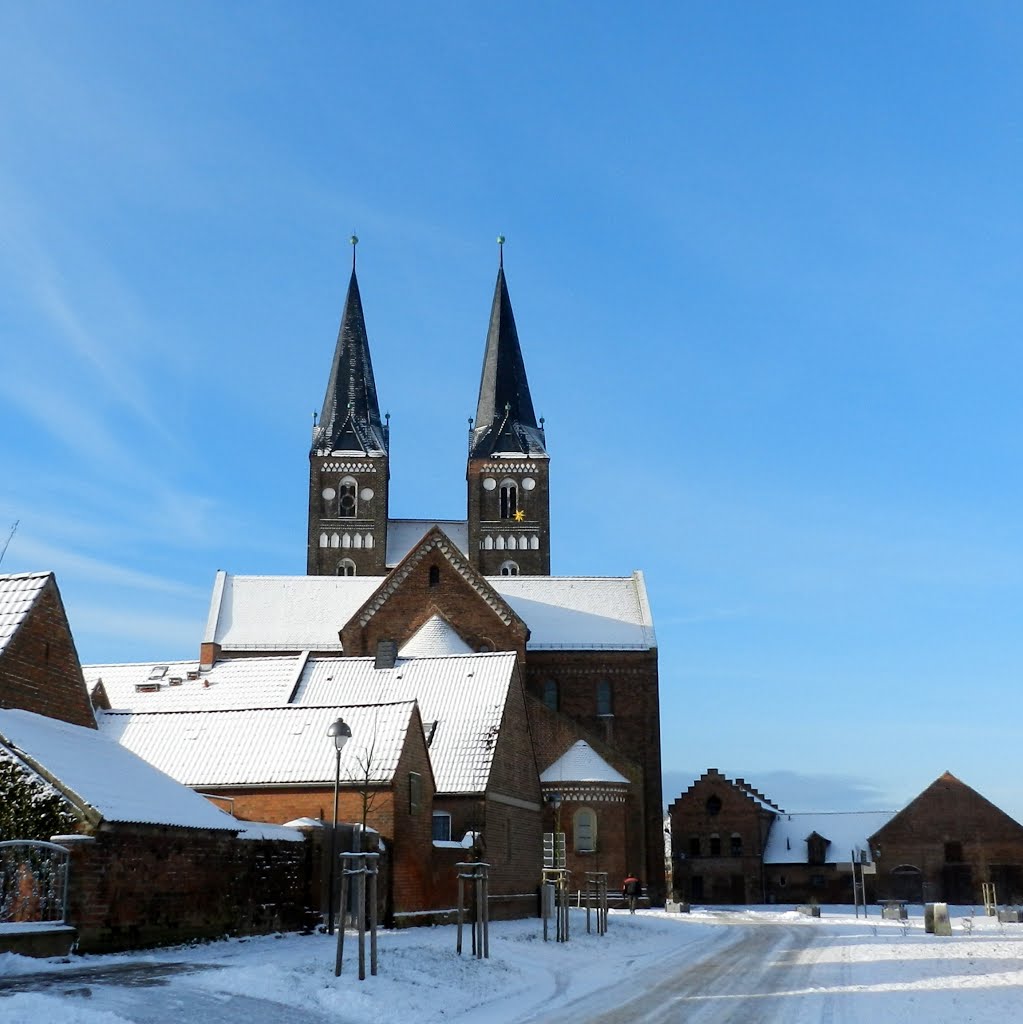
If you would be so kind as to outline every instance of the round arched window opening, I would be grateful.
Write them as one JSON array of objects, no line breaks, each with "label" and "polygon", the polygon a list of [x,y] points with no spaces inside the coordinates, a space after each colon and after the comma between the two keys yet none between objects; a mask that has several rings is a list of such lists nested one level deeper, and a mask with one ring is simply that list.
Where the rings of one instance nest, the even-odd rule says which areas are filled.
[{"label": "round arched window opening", "polygon": [[340,518],[355,518],[357,514],[357,482],[353,477],[347,476],[340,480],[338,491],[338,513]]},{"label": "round arched window opening", "polygon": [[338,562],[337,571],[337,576],[356,576],[356,566],[353,560],[346,558]]},{"label": "round arched window opening", "polygon": [[510,519],[514,519],[515,515],[518,510],[518,490],[516,482],[511,479],[506,479],[501,482],[500,489],[500,518],[505,520]]},{"label": "round arched window opening", "polygon": [[596,813],[590,808],[584,808],[577,811],[573,818],[573,834],[575,850],[580,853],[592,853],[596,851],[597,828]]},{"label": "round arched window opening", "polygon": [[722,806],[722,801],[716,794],[709,797],[706,802],[705,807],[707,814],[713,817],[720,813]]},{"label": "round arched window opening", "polygon": [[519,565],[515,562],[510,560],[502,563],[500,567],[500,575],[505,576],[519,576]]}]

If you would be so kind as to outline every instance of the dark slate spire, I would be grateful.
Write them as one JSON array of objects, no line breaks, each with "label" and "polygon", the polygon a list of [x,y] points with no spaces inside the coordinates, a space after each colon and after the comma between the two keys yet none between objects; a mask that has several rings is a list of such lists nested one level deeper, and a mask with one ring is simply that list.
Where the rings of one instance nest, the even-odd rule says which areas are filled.
[{"label": "dark slate spire", "polygon": [[537,425],[504,272],[502,251],[491,314],[482,372],[477,410],[470,448],[470,457],[486,457],[496,452],[511,452],[536,455],[545,453],[542,429]]},{"label": "dark slate spire", "polygon": [[332,365],[321,415],[314,433],[313,450],[326,451],[353,451],[371,454],[386,452],[386,442],[380,414],[361,299],[354,264],[353,249],[353,269],[343,312]]}]

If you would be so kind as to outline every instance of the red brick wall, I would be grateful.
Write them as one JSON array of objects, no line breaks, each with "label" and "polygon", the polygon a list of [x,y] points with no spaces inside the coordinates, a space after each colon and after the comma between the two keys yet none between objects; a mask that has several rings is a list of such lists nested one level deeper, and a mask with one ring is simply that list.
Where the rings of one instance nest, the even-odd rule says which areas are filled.
[{"label": "red brick wall", "polygon": [[[664,870],[658,677],[656,651],[527,651],[526,684],[528,692],[542,702],[545,681],[552,679],[559,685],[559,712],[569,717],[580,729],[579,737],[587,740],[606,759],[642,789],[630,809],[635,821],[628,834],[635,845],[624,853],[633,870],[640,872],[654,905],[664,900]],[[561,732],[550,733],[539,715],[531,711],[535,737],[544,756],[541,770],[568,748]],[[596,703],[597,683],[606,679],[612,684],[613,714],[610,718],[598,716]],[[610,752],[641,766],[641,775],[628,771]]]},{"label": "red brick wall", "polygon": [[[393,912],[398,913],[421,910],[432,906],[432,815],[434,800],[434,786],[428,751],[417,710],[395,774],[395,798],[392,805],[391,834],[393,838]],[[410,776],[414,773],[419,775],[420,799],[418,809],[410,806]]]},{"label": "red brick wall", "polygon": [[[525,642],[525,627],[519,623],[505,624],[474,588],[451,565],[440,551],[431,551],[412,570],[363,629],[355,617],[343,628],[342,639],[346,656],[374,655],[378,640],[395,640],[400,645],[409,638],[432,616],[438,614],[447,619],[467,644],[475,650],[516,650],[523,657]],[[430,586],[429,577],[431,565],[440,570],[437,585]]]},{"label": "red brick wall", "polygon": [[[244,820],[280,824],[305,816],[319,818],[328,823],[332,820],[333,806],[333,787],[279,787],[270,789],[240,788],[220,789],[203,793],[212,803]],[[389,789],[378,787],[371,790],[366,824],[388,838],[392,836],[392,794]],[[362,822],[362,792],[349,786],[340,789],[338,822]]]},{"label": "red brick wall", "polygon": [[21,709],[89,728],[97,728],[77,653],[56,583],[51,576],[0,658],[0,707]]},{"label": "red brick wall", "polygon": [[484,836],[486,841],[486,859],[491,863],[490,892],[492,897],[507,897],[533,892],[539,884],[542,864],[542,798],[522,687],[517,674],[510,685],[492,766],[485,810]]},{"label": "red brick wall", "polygon": [[79,952],[107,952],[235,934],[250,934],[301,927],[309,903],[310,851],[308,842],[240,841],[228,835],[195,830],[119,826],[96,834],[93,842],[73,843],[69,879],[69,922],[79,929]]}]

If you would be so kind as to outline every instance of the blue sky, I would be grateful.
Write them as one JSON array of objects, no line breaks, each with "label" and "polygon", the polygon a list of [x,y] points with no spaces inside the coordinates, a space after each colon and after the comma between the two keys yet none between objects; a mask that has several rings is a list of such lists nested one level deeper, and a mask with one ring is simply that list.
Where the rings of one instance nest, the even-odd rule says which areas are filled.
[{"label": "blue sky", "polygon": [[553,571],[563,574],[646,574],[659,635],[666,790],[671,797],[708,765],[744,776],[791,810],[898,806],[947,769],[1023,818],[1018,735],[1023,637],[1022,326],[1023,318],[1023,17],[1017,4],[364,5],[44,3],[0,7],[0,285],[0,541],[20,521],[2,570],[55,569],[84,662],[194,656],[215,571],[302,573],[310,413],[321,405],[356,230],[360,279],[381,402],[392,414],[392,516],[463,517],[466,420],[474,411],[500,233],[532,393],[552,450]]}]

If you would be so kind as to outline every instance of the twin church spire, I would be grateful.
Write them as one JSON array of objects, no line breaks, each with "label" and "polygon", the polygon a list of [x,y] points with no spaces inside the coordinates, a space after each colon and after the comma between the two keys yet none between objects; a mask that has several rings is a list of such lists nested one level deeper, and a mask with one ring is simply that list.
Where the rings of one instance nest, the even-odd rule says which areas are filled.
[{"label": "twin church spire", "polygon": [[357,238],[352,236],[353,266],[322,410],[313,439],[313,449],[324,451],[353,451],[365,454],[381,454],[387,451],[387,431],[381,419],[362,303],[356,272],[354,255]]},{"label": "twin church spire", "polygon": [[[436,520],[389,520],[389,419],[381,417],[353,251],[353,266],[321,414],[314,425],[310,459],[309,525],[306,572],[316,575],[383,575],[406,554],[406,539],[433,526]],[[486,342],[475,421],[470,421],[467,521],[439,523],[480,572],[491,575],[546,574],[550,573],[547,456],[542,420],[536,419],[504,271],[502,250]]]}]

